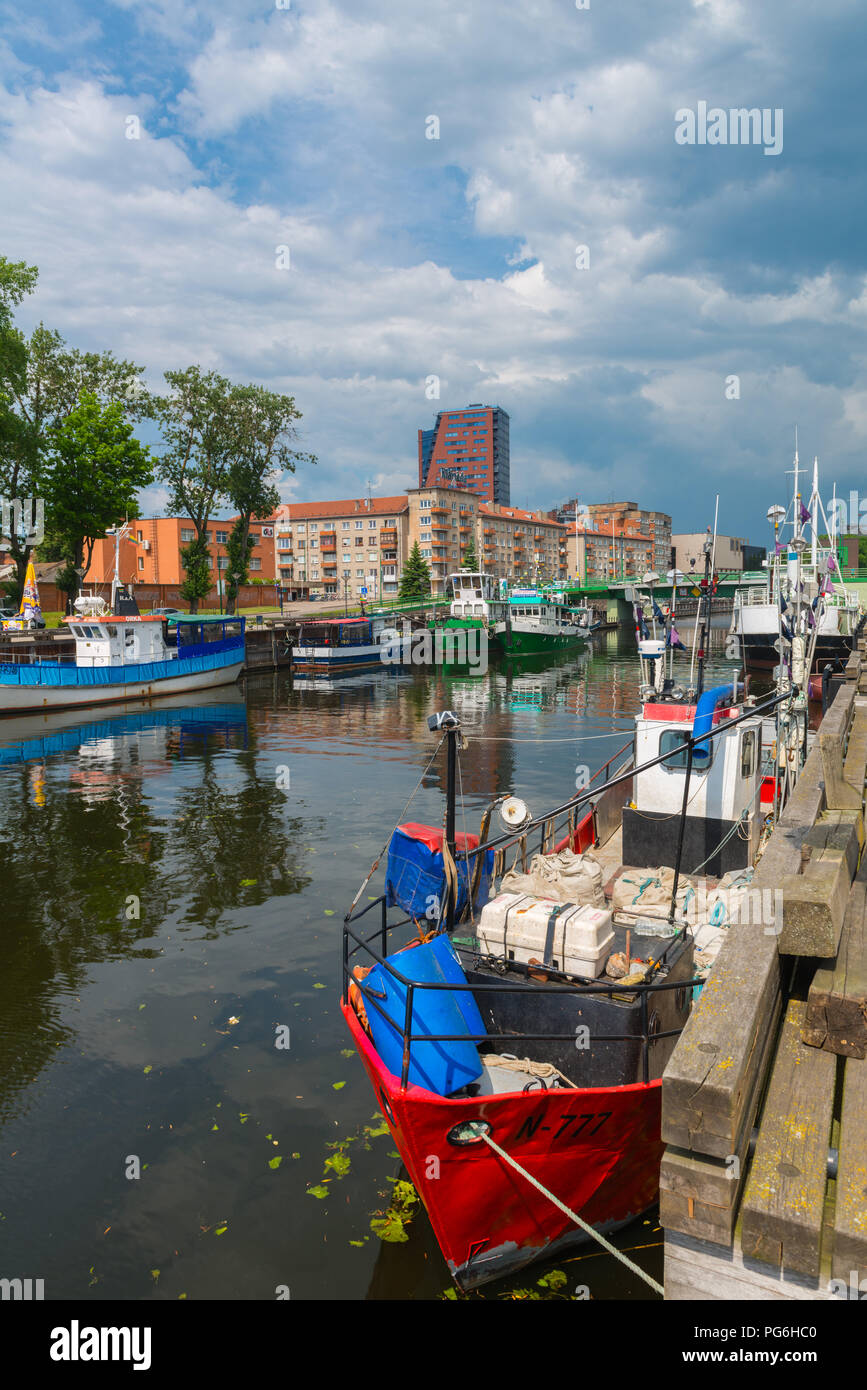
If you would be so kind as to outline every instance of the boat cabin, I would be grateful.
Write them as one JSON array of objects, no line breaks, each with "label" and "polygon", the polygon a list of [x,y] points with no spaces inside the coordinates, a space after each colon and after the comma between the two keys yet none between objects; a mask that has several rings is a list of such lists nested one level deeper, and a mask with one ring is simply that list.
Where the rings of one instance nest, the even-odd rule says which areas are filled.
[{"label": "boat cabin", "polygon": [[371,620],[363,618],[334,618],[301,623],[297,647],[348,647],[369,646],[373,641]]},{"label": "boat cabin", "polygon": [[489,616],[491,602],[498,597],[498,586],[491,576],[466,569],[448,576],[447,591],[451,593],[452,599],[450,613],[452,617],[467,618],[472,617],[481,618]]},{"label": "boat cabin", "polygon": [[71,618],[66,620],[71,634],[75,641],[76,665],[80,667],[108,667],[133,663],[163,661],[175,655],[166,644],[162,619],[158,617],[121,617],[105,616],[98,618]]}]

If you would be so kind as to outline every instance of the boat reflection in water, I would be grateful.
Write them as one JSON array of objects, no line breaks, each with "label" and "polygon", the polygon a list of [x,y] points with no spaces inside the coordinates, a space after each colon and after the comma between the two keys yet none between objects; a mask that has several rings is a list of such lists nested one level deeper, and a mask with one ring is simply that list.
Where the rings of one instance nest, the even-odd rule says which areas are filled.
[{"label": "boat reflection in water", "polygon": [[153,752],[156,740],[182,760],[192,745],[200,748],[202,738],[219,734],[227,738],[241,732],[246,745],[247,711],[243,692],[238,687],[229,687],[210,698],[200,697],[195,705],[183,696],[163,698],[154,708],[142,709],[139,702],[124,707],[122,712],[83,722],[81,711],[71,710],[6,719],[0,727],[0,766],[40,761],[51,756],[79,751],[81,758],[93,761],[114,761],[120,750],[119,739],[147,740]]}]

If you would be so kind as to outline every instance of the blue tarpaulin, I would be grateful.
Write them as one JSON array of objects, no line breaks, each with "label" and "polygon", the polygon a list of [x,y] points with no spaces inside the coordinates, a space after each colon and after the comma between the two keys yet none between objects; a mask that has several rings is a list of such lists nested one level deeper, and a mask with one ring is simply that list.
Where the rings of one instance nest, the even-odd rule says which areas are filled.
[{"label": "blue tarpaulin", "polygon": [[[395,828],[389,845],[385,887],[389,905],[398,905],[412,916],[438,920],[444,902],[446,881],[442,850],[443,832],[424,825],[409,824]],[[471,876],[475,870],[477,837],[458,835],[456,859],[458,878],[457,915],[462,912],[468,896],[467,857]],[[493,868],[494,852],[490,850],[485,852],[475,903],[477,909],[487,902]]]}]

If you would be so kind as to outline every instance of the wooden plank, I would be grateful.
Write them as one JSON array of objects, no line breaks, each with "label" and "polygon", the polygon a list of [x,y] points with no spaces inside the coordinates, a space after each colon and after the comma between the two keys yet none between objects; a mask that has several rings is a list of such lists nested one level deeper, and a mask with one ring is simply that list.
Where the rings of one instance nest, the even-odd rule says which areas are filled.
[{"label": "wooden plank", "polygon": [[678,1233],[666,1234],[664,1245],[664,1284],[666,1301],[719,1300],[753,1301],[830,1301],[834,1296],[825,1279],[806,1277],[744,1256],[738,1236],[730,1250]]},{"label": "wooden plank", "polygon": [[834,958],[838,952],[846,911],[851,881],[848,856],[844,851],[826,848],[818,851],[802,866],[803,872],[785,876],[779,884],[783,905],[783,926],[777,941],[780,954]]},{"label": "wooden plank", "polygon": [[840,947],[833,963],[816,971],[809,992],[802,1040],[810,1046],[819,1047],[838,1055],[864,1059],[867,1055],[867,863],[859,872],[850,890]]},{"label": "wooden plank", "polygon": [[836,1063],[832,1055],[804,1045],[799,1038],[805,1015],[805,1003],[791,1000],[786,1013],[766,1100],[761,1114],[757,1146],[745,1188],[741,1212],[741,1236],[743,1255],[810,1277],[818,1277],[820,1271],[821,1231],[827,1176],[827,1162],[833,1106]]},{"label": "wooden plank", "polygon": [[867,1064],[850,1058],[845,1064],[837,1179],[837,1188],[832,1259],[833,1278],[845,1281],[849,1288],[860,1288],[860,1297],[867,1295]]},{"label": "wooden plank", "polygon": [[843,777],[862,797],[867,770],[867,703],[860,696],[855,703],[853,719],[843,767]]},{"label": "wooden plank", "polygon": [[776,1041],[777,1028],[782,1008],[782,1000],[778,997],[773,1018],[767,1034],[756,1077],[753,1093],[743,1113],[743,1128],[732,1154],[719,1159],[667,1146],[662,1159],[660,1182],[660,1224],[668,1231],[675,1231],[727,1246],[732,1244],[738,1206],[748,1166],[748,1152],[762,1089]]},{"label": "wooden plank", "polygon": [[825,715],[819,729],[818,740],[824,776],[826,805],[830,809],[860,809],[863,797],[844,779],[843,754],[853,716],[856,691],[852,683],[841,685],[830,709]]},{"label": "wooden plank", "polygon": [[[776,935],[752,925],[738,923],[730,928],[710,976],[664,1071],[662,1091],[662,1137],[664,1142],[686,1151],[721,1157],[736,1153],[746,1114],[754,1103],[769,1031],[777,1025],[781,967]],[[785,875],[795,873],[800,862],[802,840],[824,808],[824,781],[820,751],[814,747],[758,865],[752,884],[755,889],[774,891]]]}]

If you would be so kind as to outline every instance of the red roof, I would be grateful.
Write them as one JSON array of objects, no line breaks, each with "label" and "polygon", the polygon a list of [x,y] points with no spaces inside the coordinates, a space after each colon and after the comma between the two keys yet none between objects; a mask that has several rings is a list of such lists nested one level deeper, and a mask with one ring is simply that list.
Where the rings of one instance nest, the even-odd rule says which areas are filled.
[{"label": "red roof", "polygon": [[395,513],[407,510],[409,501],[405,494],[396,497],[372,498],[368,504],[368,498],[302,503],[290,503],[281,505],[275,512],[275,520],[285,522],[313,519],[320,519],[324,517],[347,518]]}]

